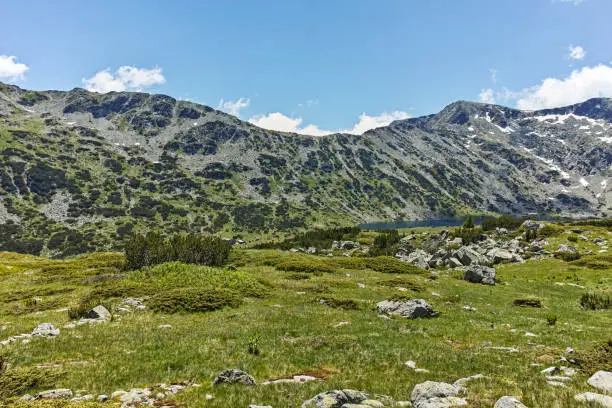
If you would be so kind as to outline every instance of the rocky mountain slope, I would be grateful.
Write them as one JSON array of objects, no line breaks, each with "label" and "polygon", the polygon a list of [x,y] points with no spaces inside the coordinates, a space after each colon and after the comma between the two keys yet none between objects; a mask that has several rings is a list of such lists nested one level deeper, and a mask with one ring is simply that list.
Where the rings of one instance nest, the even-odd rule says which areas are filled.
[{"label": "rocky mountain slope", "polygon": [[129,232],[153,227],[169,231],[262,231],[355,223],[384,219],[444,217],[472,211],[520,214],[530,212],[585,216],[604,216],[612,211],[612,194],[607,186],[612,172],[612,100],[602,98],[563,108],[528,113],[500,106],[466,102],[454,102],[437,114],[395,122],[360,136],[342,134],[314,137],[265,130],[211,108],[161,95],[121,92],[98,94],[82,90],[36,92],[0,83],[0,249],[34,253],[67,254],[114,246]]}]

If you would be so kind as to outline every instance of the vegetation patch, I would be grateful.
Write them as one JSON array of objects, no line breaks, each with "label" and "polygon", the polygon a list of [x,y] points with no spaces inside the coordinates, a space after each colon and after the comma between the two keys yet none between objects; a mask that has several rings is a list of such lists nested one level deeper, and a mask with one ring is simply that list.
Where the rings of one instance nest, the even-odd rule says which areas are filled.
[{"label": "vegetation patch", "polygon": [[380,256],[375,258],[367,259],[366,262],[367,267],[375,271],[383,273],[408,274],[416,274],[424,272],[424,270],[418,267],[408,263],[400,261],[398,259],[388,256]]},{"label": "vegetation patch", "polygon": [[563,252],[558,252],[554,255],[566,262],[569,262],[574,261],[580,259],[581,256],[579,252],[561,251]]},{"label": "vegetation patch", "polygon": [[609,295],[602,295],[594,293],[586,293],[581,296],[580,303],[583,308],[589,310],[607,310],[612,308],[612,300]]},{"label": "vegetation patch", "polygon": [[523,299],[516,299],[512,302],[514,306],[525,307],[542,308],[542,302],[540,299],[534,298],[527,298]]},{"label": "vegetation patch", "polygon": [[328,265],[320,261],[312,260],[295,260],[293,261],[288,261],[277,264],[276,267],[278,270],[305,273],[333,273],[334,269]]},{"label": "vegetation patch", "polygon": [[347,298],[325,297],[320,297],[314,300],[326,306],[331,307],[336,309],[351,310],[360,310],[361,306],[360,302],[354,299]]},{"label": "vegetation patch", "polygon": [[9,368],[7,362],[0,355],[0,402],[13,397],[21,396],[31,390],[47,387],[52,387],[59,376],[59,373],[50,372],[29,368]]},{"label": "vegetation patch", "polygon": [[423,286],[422,286],[410,279],[403,277],[394,278],[380,282],[380,285],[390,287],[400,287],[405,288],[412,291],[418,292],[424,290]]},{"label": "vegetation patch", "polygon": [[600,370],[612,371],[612,339],[595,345],[591,350],[583,352],[577,352],[576,360],[579,367],[589,375],[591,375]]},{"label": "vegetation patch", "polygon": [[193,313],[214,311],[226,307],[237,307],[242,303],[236,292],[225,289],[212,289],[178,288],[157,294],[149,300],[148,305],[153,311],[167,314],[180,313]]},{"label": "vegetation patch", "polygon": [[157,233],[149,233],[145,235],[135,235],[125,244],[125,269],[130,270],[139,269],[146,266],[151,266],[171,261],[212,266],[222,266],[227,261],[231,247],[227,242],[217,237],[197,234],[177,234],[167,238]]},{"label": "vegetation patch", "polygon": [[600,270],[612,270],[612,253],[602,253],[600,254],[592,255],[581,257],[580,259],[572,261],[571,264],[574,265],[593,269]]}]

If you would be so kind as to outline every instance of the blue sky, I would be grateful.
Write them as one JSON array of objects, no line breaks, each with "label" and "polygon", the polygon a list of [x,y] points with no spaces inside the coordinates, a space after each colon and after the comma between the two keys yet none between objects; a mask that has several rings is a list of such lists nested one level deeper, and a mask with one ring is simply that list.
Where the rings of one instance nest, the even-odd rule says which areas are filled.
[{"label": "blue sky", "polygon": [[81,86],[100,91],[124,89],[163,93],[220,108],[265,127],[319,134],[334,130],[360,132],[396,118],[434,113],[457,99],[479,100],[530,109],[566,104],[596,96],[612,96],[612,0],[366,0],[204,1],[24,1],[0,0],[3,19],[0,25],[0,80],[31,89],[70,89]]}]

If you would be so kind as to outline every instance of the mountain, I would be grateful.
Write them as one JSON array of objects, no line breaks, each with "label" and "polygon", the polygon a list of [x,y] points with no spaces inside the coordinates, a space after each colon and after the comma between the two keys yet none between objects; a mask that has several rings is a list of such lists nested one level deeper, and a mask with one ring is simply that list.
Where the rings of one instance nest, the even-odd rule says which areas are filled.
[{"label": "mountain", "polygon": [[168,96],[126,92],[92,93],[81,89],[38,92],[0,83],[0,249],[22,252],[65,255],[116,247],[127,233],[149,229],[235,233],[242,231],[258,232],[348,224],[386,219],[444,217],[473,212],[522,214],[532,212],[579,216],[600,216],[612,213],[612,194],[606,185],[612,173],[612,100],[600,98],[562,108],[528,112],[500,106],[461,101],[449,105],[438,114],[398,121],[360,136],[343,134],[315,137],[265,130],[209,107],[175,99]]}]

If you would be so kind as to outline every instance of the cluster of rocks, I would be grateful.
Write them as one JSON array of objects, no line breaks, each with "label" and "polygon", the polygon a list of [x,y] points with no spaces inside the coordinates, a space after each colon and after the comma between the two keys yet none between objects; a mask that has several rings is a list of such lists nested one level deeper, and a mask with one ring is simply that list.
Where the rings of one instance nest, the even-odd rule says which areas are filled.
[{"label": "cluster of rocks", "polygon": [[612,408],[612,372],[602,370],[597,372],[590,377],[587,382],[590,386],[602,393],[586,392],[582,393],[575,396],[576,401],[583,402],[590,404],[597,404],[602,407],[607,408]]},{"label": "cluster of rocks", "polygon": [[440,267],[456,268],[475,265],[488,266],[504,262],[524,262],[524,254],[528,251],[534,255],[540,255],[545,253],[544,248],[548,243],[544,240],[535,240],[530,242],[528,246],[517,239],[505,239],[507,231],[503,229],[498,229],[495,234],[487,235],[483,234],[479,242],[465,245],[461,237],[451,238],[449,232],[445,230],[437,234],[430,234],[422,242],[419,249],[413,245],[414,236],[404,237],[401,242],[402,244],[396,253],[396,258],[415,265],[425,269]]},{"label": "cluster of rocks", "polygon": [[200,385],[187,382],[181,382],[172,384],[158,384],[154,386],[143,388],[133,388],[128,391],[120,390],[114,392],[109,396],[105,394],[96,395],[92,394],[88,394],[75,396],[72,390],[68,389],[56,389],[44,391],[34,395],[27,394],[21,397],[22,401],[48,400],[59,399],[69,400],[75,402],[95,401],[104,402],[113,402],[120,403],[124,408],[142,405],[157,406],[164,407],[164,402],[179,392],[189,387],[196,387]]},{"label": "cluster of rocks", "polygon": [[55,328],[51,323],[41,323],[30,333],[26,333],[13,336],[10,337],[5,340],[0,341],[0,345],[5,346],[10,344],[16,342],[20,341],[25,344],[29,342],[32,337],[54,338],[60,334],[60,330]]},{"label": "cluster of rocks", "polygon": [[137,298],[127,298],[123,300],[123,306],[119,306],[115,308],[115,312],[120,314],[133,313],[134,311],[138,311],[145,310],[146,306],[143,303],[143,299]]}]

